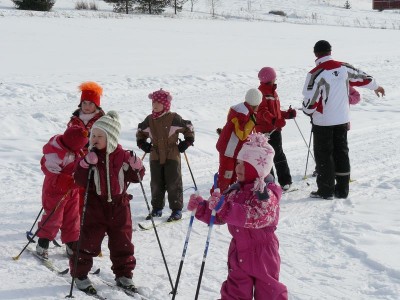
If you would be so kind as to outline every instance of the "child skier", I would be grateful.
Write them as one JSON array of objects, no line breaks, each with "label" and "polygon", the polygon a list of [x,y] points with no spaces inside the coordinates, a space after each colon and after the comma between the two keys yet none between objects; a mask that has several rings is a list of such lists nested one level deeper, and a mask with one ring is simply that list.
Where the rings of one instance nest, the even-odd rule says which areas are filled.
[{"label": "child skier", "polygon": [[[78,126],[87,130],[90,134],[90,130],[95,121],[96,121],[105,114],[100,106],[100,102],[103,90],[102,87],[95,82],[87,81],[89,82],[84,82],[78,87],[81,92],[80,102],[78,106],[79,108],[73,112],[70,120],[67,125],[67,127],[74,126]],[[82,186],[79,191],[80,213],[82,212],[84,199],[85,190]],[[67,255],[71,255],[72,251],[67,244],[66,249]],[[88,145],[84,145],[83,154],[88,153]]]},{"label": "child skier", "polygon": [[105,114],[100,105],[100,99],[102,95],[103,90],[101,86],[94,82],[83,82],[79,87],[81,93],[80,102],[78,106],[79,108],[73,112],[70,120],[67,125],[67,127],[78,126],[85,129],[90,132],[91,127],[95,121]]},{"label": "child skier", "polygon": [[[245,96],[245,101],[230,107],[227,118],[227,122],[221,131],[216,145],[219,155],[218,186],[221,191],[225,191],[228,187],[236,181],[235,167],[236,163],[236,158],[239,151],[249,135],[254,129],[256,122],[256,114],[258,106],[261,102],[262,96],[259,90],[253,88],[253,89],[248,90]],[[212,194],[213,189],[211,191]]]},{"label": "child skier", "polygon": [[87,192],[87,197],[85,217],[81,232],[77,268],[73,267],[76,257],[77,242],[73,244],[73,254],[70,259],[71,274],[75,279],[76,286],[81,290],[90,294],[96,294],[96,290],[87,276],[93,264],[93,258],[100,253],[102,241],[106,232],[109,239],[108,246],[110,250],[110,258],[112,262],[112,267],[117,285],[132,291],[137,291],[131,277],[137,261],[134,256],[134,246],[131,241],[132,237],[132,222],[129,202],[132,196],[127,193],[128,182],[139,182],[138,174],[143,178],[145,170],[139,157],[132,156],[117,143],[120,131],[120,125],[117,112],[111,111],[93,123],[90,138],[90,152],[76,164],[74,176],[76,183],[82,187],[87,187],[91,166],[93,170],[93,175],[90,180]]},{"label": "child skier", "polygon": [[[151,190],[152,198],[151,202],[152,206],[151,216],[146,216],[147,221],[152,217],[161,217],[163,209],[165,205],[165,192],[168,191],[168,198],[169,206],[172,212],[167,221],[168,222],[181,219],[182,215],[183,201],[183,193],[181,169],[181,158],[180,153],[186,152],[186,149],[194,143],[194,129],[190,120],[185,120],[178,114],[170,111],[172,97],[169,92],[161,89],[150,94],[149,97],[152,101],[152,114],[146,117],[144,121],[138,125],[136,137],[138,147],[150,155]],[[184,140],[177,144],[179,133],[183,134]],[[146,141],[150,138],[150,142]]]},{"label": "child skier", "polygon": [[[42,205],[44,209],[44,213],[41,220],[37,226],[42,229],[38,233],[39,240],[36,249],[37,254],[44,259],[48,258],[49,241],[53,240],[61,228],[61,239],[63,243],[70,245],[79,238],[79,225],[80,221],[79,212],[79,194],[78,187],[74,185],[74,181],[72,177],[75,161],[79,157],[81,149],[88,143],[88,132],[75,125],[66,129],[65,134],[53,136],[43,148],[43,156],[41,160],[41,168],[45,176],[42,191]],[[54,213],[46,222],[46,220],[54,209]]]},{"label": "child skier", "polygon": [[[274,69],[270,67],[264,67],[259,71],[258,76],[260,83],[259,90],[263,93],[263,98],[257,113],[257,122],[256,131],[269,135],[269,143],[275,149],[274,163],[277,174],[278,181],[284,191],[288,191],[292,183],[292,179],[290,171],[282,145],[282,136],[281,132],[286,123],[285,119],[292,119],[296,117],[296,110],[290,108],[286,111],[281,110],[279,97],[276,91],[277,86],[275,82],[276,80],[276,73]],[[271,169],[271,173],[273,176],[273,169]]]},{"label": "child skier", "polygon": [[[269,175],[273,162],[274,151],[263,134],[257,133],[249,136],[248,140],[242,147],[237,156],[236,171],[238,182],[234,184],[223,194],[224,200],[222,205],[217,211],[215,224],[227,224],[232,237],[228,254],[228,276],[221,288],[221,300],[241,299],[272,300],[282,300],[287,299],[287,291],[286,286],[279,282],[280,262],[278,239],[274,232],[278,223],[279,215],[279,204],[282,192],[281,188],[274,183],[273,175]],[[188,210],[196,210],[196,218],[209,224],[212,210],[216,208],[221,196],[217,188],[206,202],[202,197],[195,194],[191,195],[188,205]]]}]

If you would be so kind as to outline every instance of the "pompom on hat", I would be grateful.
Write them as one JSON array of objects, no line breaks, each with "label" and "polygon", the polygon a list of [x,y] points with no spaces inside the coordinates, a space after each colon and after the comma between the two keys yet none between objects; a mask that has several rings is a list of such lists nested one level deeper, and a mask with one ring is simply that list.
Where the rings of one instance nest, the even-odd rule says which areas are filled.
[{"label": "pompom on hat", "polygon": [[245,102],[252,106],[256,106],[260,105],[262,98],[262,94],[258,89],[254,88],[248,90],[245,96]]},{"label": "pompom on hat", "polygon": [[103,88],[95,82],[88,81],[90,82],[86,82],[82,83],[79,87],[79,90],[82,92],[79,107],[80,107],[82,102],[84,101],[88,101],[92,102],[98,107],[100,107],[100,97],[102,96]]},{"label": "pompom on hat", "polygon": [[108,113],[97,120],[93,125],[91,131],[95,128],[97,128],[105,132],[106,133],[107,141],[107,145],[106,152],[108,153],[112,153],[116,148],[118,144],[119,135],[120,135],[121,126],[119,120],[119,116],[117,112],[115,111],[109,111]]},{"label": "pompom on hat", "polygon": [[267,177],[270,172],[273,165],[273,160],[275,152],[271,145],[268,143],[268,139],[261,133],[254,133],[256,134],[251,134],[246,142],[242,147],[238,154],[237,159],[249,164],[254,168],[257,172],[258,177],[254,180],[254,186],[253,190],[263,192],[266,185],[264,181],[265,177]]},{"label": "pompom on hat", "polygon": [[264,67],[259,71],[258,75],[259,81],[262,83],[267,83],[276,80],[276,73],[274,69],[270,67]]},{"label": "pompom on hat", "polygon": [[85,130],[78,126],[72,126],[68,128],[67,128],[63,134],[64,135],[61,135],[59,139],[62,145],[66,147],[69,150],[73,152],[77,152],[83,148],[85,147],[89,140],[88,137],[88,131]]}]

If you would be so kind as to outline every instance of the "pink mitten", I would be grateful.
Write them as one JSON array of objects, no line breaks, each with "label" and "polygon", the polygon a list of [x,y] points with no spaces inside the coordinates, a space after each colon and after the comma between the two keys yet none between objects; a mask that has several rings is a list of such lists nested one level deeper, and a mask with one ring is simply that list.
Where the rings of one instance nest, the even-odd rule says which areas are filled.
[{"label": "pink mitten", "polygon": [[202,201],[204,201],[204,200],[201,196],[196,194],[192,194],[190,197],[187,207],[188,210],[191,211],[195,210]]},{"label": "pink mitten", "polygon": [[129,158],[129,163],[132,169],[136,170],[140,170],[143,166],[143,164],[140,158],[135,155]]},{"label": "pink mitten", "polygon": [[208,200],[209,204],[208,205],[211,210],[213,210],[217,205],[221,196],[220,189],[216,188],[218,189],[215,189],[211,196],[210,196]]},{"label": "pink mitten", "polygon": [[90,166],[88,165],[93,165],[97,164],[98,160],[98,158],[95,152],[89,152],[80,162],[80,166],[84,168],[88,168]]}]

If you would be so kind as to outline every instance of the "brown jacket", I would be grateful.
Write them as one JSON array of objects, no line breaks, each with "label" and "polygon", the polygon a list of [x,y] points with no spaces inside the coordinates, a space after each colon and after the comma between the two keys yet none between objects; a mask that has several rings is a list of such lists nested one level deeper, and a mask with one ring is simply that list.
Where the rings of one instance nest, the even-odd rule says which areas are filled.
[{"label": "brown jacket", "polygon": [[151,115],[147,116],[145,120],[137,126],[136,140],[138,146],[149,138],[151,139],[152,148],[150,154],[150,160],[159,160],[161,165],[168,159],[180,161],[180,154],[177,145],[179,133],[182,133],[186,141],[190,142],[192,144],[194,141],[194,129],[191,121],[182,119],[182,117],[176,113],[172,112],[167,112],[166,114],[154,120]]}]

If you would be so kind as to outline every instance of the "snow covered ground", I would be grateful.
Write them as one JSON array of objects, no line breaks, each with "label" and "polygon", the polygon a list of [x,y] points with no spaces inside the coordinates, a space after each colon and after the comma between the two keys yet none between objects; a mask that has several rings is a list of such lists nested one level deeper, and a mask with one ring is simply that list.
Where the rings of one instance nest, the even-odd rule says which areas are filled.
[{"label": "snow covered ground", "polygon": [[[193,122],[196,132],[196,144],[186,152],[201,194],[206,196],[218,165],[215,129],[223,125],[229,106],[241,102],[247,89],[258,86],[257,73],[262,66],[273,66],[278,71],[278,91],[283,107],[299,107],[302,99],[301,92],[306,73],[313,65],[312,47],[317,40],[325,39],[331,42],[335,59],[350,62],[373,75],[386,90],[387,97],[379,100],[372,91],[360,89],[364,100],[352,109],[352,119],[349,140],[353,182],[348,200],[326,201],[311,199],[307,196],[315,187],[314,178],[303,180],[307,149],[294,121],[289,121],[283,131],[284,147],[295,183],[300,190],[282,196],[281,218],[277,233],[280,239],[281,267],[281,281],[289,287],[290,299],[400,299],[400,213],[399,190],[400,89],[397,81],[400,70],[400,48],[399,29],[400,15],[396,11],[372,12],[370,0],[352,1],[351,17],[342,7],[345,1],[251,1],[253,20],[245,20],[247,1],[223,0],[216,13],[224,16],[213,19],[203,12],[210,12],[206,1],[200,0],[191,14],[187,3],[183,13],[174,18],[168,11],[165,16],[114,15],[109,5],[99,1],[100,12],[75,12],[73,1],[57,0],[52,13],[15,11],[10,0],[0,0],[0,108],[3,116],[0,121],[0,299],[60,299],[69,293],[69,276],[57,277],[41,265],[27,252],[17,261],[12,260],[26,244],[25,237],[41,207],[41,186],[43,177],[39,164],[42,146],[51,136],[63,132],[71,114],[78,104],[79,95],[77,87],[83,81],[91,80],[99,82],[105,88],[101,106],[107,111],[113,109],[120,113],[122,124],[121,144],[140,153],[135,144],[135,127],[152,110],[147,94],[161,87],[171,92],[174,98],[171,108]],[[133,278],[143,294],[154,300],[168,299],[171,288],[154,233],[136,230],[133,239],[136,249],[137,267]],[[226,261],[230,236],[225,226],[216,226],[213,231],[199,299],[215,299],[219,297],[219,289],[227,274]],[[176,299],[194,299],[208,227],[195,220]],[[158,228],[159,233],[173,282],[177,273],[188,224],[187,220]],[[135,225],[146,217],[147,208],[139,185],[132,185],[129,190],[134,196],[131,205]],[[95,267],[101,267],[100,277],[113,281],[107,246],[104,242],[104,257],[95,259]],[[110,299],[130,299],[124,294],[111,290],[92,276],[100,293]],[[184,158],[182,164],[186,203],[192,190],[193,183]],[[300,112],[296,120],[307,142],[310,134],[309,119]],[[60,268],[67,268],[67,260],[61,250],[51,249],[50,256]],[[278,20],[268,15],[268,11],[278,9],[304,16]],[[375,26],[357,26],[357,18],[374,20],[374,24],[394,24],[381,29],[370,28]],[[150,199],[149,178],[147,174],[143,181],[148,199]],[[91,299],[75,290],[75,299]],[[317,22],[307,22],[313,12],[319,17]],[[309,174],[315,166],[311,159],[308,169]]]}]

